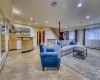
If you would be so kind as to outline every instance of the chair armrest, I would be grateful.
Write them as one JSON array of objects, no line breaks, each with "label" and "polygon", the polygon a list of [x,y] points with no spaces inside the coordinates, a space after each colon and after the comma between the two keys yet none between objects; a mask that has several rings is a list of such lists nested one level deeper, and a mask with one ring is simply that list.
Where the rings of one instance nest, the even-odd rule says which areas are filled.
[{"label": "chair armrest", "polygon": [[55,52],[55,49],[53,48],[46,48],[46,51],[49,52]]},{"label": "chair armrest", "polygon": [[58,67],[60,67],[60,65],[61,59],[59,55],[57,59]]},{"label": "chair armrest", "polygon": [[46,52],[42,54],[41,53],[41,57],[50,57],[48,56],[53,57],[58,57],[58,52]]}]

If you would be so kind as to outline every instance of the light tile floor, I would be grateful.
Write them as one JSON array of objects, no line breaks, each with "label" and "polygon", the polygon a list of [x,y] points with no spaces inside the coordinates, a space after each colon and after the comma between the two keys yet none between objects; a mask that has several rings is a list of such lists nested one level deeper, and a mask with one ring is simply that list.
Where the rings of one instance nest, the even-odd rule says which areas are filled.
[{"label": "light tile floor", "polygon": [[89,80],[80,74],[65,66],[61,64],[61,66],[60,70],[54,69],[47,69],[44,71],[42,70],[40,60],[39,54],[39,50],[37,47],[36,49],[30,52],[22,54],[22,53],[19,52],[21,51],[10,51],[9,53],[6,61],[5,64],[0,73],[0,80]]}]

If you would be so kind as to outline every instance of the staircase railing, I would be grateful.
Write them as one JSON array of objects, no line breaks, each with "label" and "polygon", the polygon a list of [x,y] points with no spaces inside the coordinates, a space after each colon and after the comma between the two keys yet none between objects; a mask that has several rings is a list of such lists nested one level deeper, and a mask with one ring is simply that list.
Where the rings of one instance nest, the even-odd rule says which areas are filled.
[{"label": "staircase railing", "polygon": [[59,37],[57,33],[54,28],[50,28],[57,40],[59,39]]}]

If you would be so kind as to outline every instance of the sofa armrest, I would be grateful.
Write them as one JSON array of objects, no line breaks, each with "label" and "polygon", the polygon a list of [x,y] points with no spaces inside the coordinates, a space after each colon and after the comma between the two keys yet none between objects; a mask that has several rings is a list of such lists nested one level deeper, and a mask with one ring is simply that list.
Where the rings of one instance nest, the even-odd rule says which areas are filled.
[{"label": "sofa armrest", "polygon": [[60,54],[61,54],[61,46],[60,45],[56,45],[54,46],[56,51]]}]

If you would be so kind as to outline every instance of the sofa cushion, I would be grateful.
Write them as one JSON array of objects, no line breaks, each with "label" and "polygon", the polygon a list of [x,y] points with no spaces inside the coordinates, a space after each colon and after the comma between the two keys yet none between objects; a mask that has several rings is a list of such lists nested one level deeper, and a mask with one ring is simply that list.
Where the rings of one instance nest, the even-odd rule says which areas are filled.
[{"label": "sofa cushion", "polygon": [[62,46],[60,42],[58,41],[57,40],[57,45],[61,46],[62,49]]},{"label": "sofa cushion", "polygon": [[70,45],[71,40],[70,42],[70,40],[66,40],[66,45]]},{"label": "sofa cushion", "polygon": [[66,45],[66,40],[60,40],[61,47],[62,46],[66,46],[67,44]]},{"label": "sofa cushion", "polygon": [[57,45],[61,45],[59,41],[57,41]]},{"label": "sofa cushion", "polygon": [[65,46],[61,48],[61,52],[64,52],[74,48],[74,46],[72,45],[67,45],[69,46]]}]

